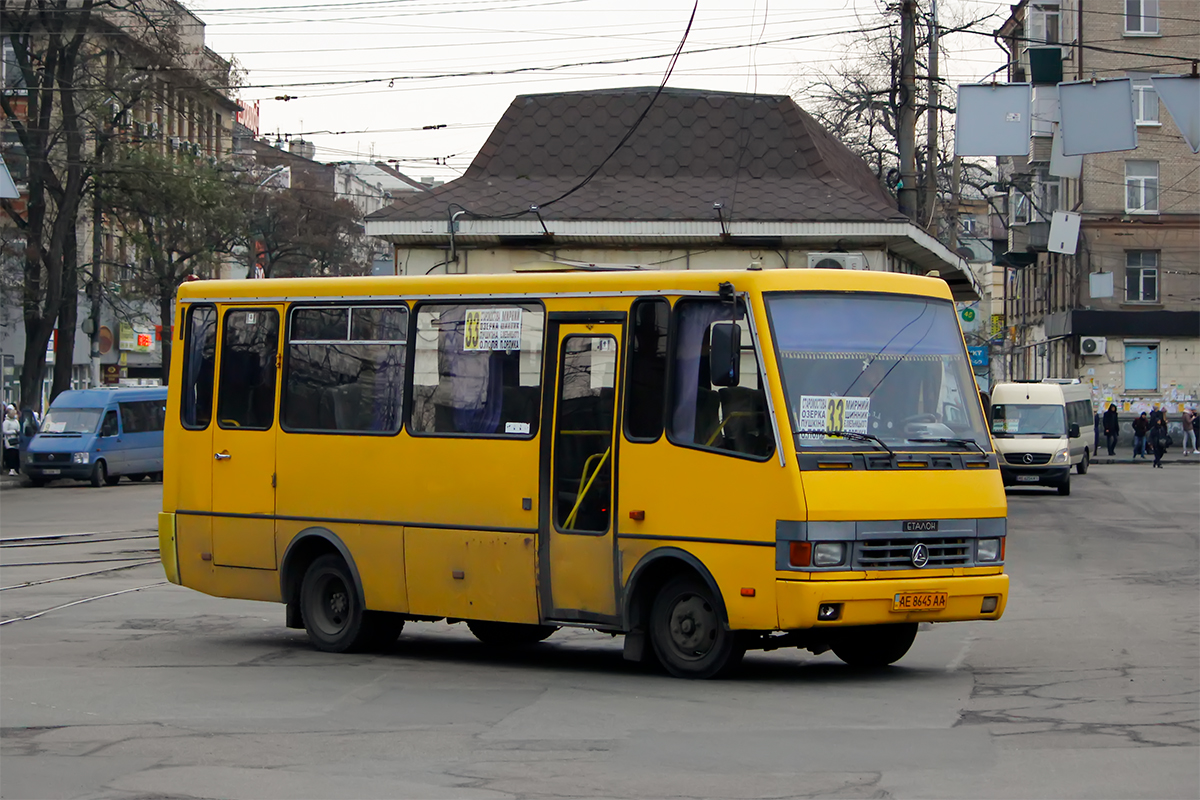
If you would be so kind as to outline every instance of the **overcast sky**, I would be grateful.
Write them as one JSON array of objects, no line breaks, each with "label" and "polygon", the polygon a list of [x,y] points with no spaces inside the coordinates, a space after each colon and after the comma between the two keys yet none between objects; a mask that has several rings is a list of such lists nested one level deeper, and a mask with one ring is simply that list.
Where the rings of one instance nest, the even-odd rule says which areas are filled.
[{"label": "overcast sky", "polygon": [[[651,3],[600,0],[184,0],[206,24],[207,45],[222,56],[235,58],[246,71],[242,100],[261,100],[260,133],[300,136],[316,143],[318,161],[396,159],[396,166],[413,177],[435,176],[447,181],[463,172],[515,95],[659,84],[688,23],[694,0],[655,0]],[[848,40],[881,23],[878,0],[702,0],[669,86],[792,95],[844,59]],[[986,36],[961,37],[950,41],[951,58],[941,72],[950,85],[979,79],[1003,64],[1000,50]],[[990,0],[943,0],[938,6],[943,21],[968,14],[978,17],[1007,10],[1007,4]],[[1000,26],[1001,16],[984,25],[988,32]],[[485,75],[512,70],[530,70],[513,74]]]}]

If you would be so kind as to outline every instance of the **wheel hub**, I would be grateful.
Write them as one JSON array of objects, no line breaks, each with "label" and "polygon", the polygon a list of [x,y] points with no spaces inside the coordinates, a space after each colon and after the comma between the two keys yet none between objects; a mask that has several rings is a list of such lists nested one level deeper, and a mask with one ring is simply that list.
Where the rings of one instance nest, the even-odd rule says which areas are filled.
[{"label": "wheel hub", "polygon": [[690,658],[703,657],[712,647],[715,641],[717,632],[717,621],[714,609],[698,596],[694,595],[680,599],[673,607],[670,618],[670,631],[672,644],[683,655]]}]

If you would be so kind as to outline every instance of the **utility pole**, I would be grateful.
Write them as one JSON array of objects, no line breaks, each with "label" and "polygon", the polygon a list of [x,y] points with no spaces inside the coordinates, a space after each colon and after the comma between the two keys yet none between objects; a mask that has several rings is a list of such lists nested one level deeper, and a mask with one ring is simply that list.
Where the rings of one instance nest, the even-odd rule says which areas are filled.
[{"label": "utility pole", "polygon": [[901,73],[898,144],[900,165],[900,181],[898,189],[899,212],[917,222],[917,189],[915,157],[915,104],[916,96],[915,61],[915,0],[903,0],[900,7],[901,21]]},{"label": "utility pole", "polygon": [[936,214],[938,198],[938,189],[937,182],[939,162],[938,140],[940,115],[939,111],[938,72],[938,33],[937,0],[931,0],[931,13],[929,27],[928,88],[927,121],[927,145],[924,205],[927,231],[936,238]]}]

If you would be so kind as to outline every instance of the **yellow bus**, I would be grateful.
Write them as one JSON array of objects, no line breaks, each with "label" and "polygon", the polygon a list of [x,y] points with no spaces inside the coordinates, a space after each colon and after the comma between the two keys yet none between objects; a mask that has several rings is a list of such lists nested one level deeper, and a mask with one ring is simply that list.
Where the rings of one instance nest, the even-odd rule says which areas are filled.
[{"label": "yellow bus", "polygon": [[887,666],[908,652],[920,622],[1000,619],[1006,605],[1006,504],[999,468],[948,287],[939,279],[887,273],[827,270],[568,272],[549,265],[505,275],[200,281],[180,287],[171,369],[160,538],[162,562],[169,580],[211,595],[283,603],[288,627],[304,628],[316,648],[337,652],[389,645],[408,621],[462,621],[484,643],[509,646],[539,642],[566,625],[623,635],[626,659],[659,663],[673,676],[702,678],[727,673],[749,649],[803,648],[833,652],[850,665]]}]

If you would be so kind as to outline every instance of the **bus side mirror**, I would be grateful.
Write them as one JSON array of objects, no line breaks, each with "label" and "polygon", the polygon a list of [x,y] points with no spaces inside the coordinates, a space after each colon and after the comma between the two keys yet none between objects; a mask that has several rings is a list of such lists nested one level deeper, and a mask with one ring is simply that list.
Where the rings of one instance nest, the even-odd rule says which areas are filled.
[{"label": "bus side mirror", "polygon": [[1071,423],[1069,429],[1069,438],[1078,438],[1081,434],[1080,425],[1077,423]]},{"label": "bus side mirror", "polygon": [[740,385],[740,347],[741,343],[740,326],[736,323],[714,323],[711,329],[710,354],[710,382],[713,386],[726,387]]}]

